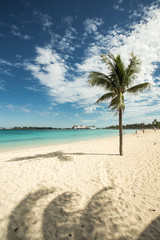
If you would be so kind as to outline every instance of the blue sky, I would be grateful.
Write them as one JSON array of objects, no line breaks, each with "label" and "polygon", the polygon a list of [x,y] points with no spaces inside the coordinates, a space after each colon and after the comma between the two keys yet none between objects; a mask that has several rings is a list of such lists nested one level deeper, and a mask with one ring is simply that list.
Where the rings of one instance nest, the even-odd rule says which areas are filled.
[{"label": "blue sky", "polygon": [[1,0],[0,19],[0,127],[33,126],[71,127],[75,124],[90,125],[95,125],[98,127],[102,127],[118,123],[117,117],[107,109],[108,103],[97,105],[93,103],[104,93],[103,89],[88,86],[87,79],[90,71],[99,71],[107,73],[106,66],[101,62],[100,55],[110,52],[114,54],[120,54],[126,65],[128,63],[129,55],[131,51],[140,56],[142,63],[142,70],[135,83],[149,81],[152,85],[151,90],[137,96],[129,95],[125,95],[125,101],[126,107],[124,117],[124,124],[131,123],[152,122],[155,118],[160,121],[160,31],[160,0],[142,0],[91,0],[80,1],[70,0],[38,0],[34,1],[24,0]]}]

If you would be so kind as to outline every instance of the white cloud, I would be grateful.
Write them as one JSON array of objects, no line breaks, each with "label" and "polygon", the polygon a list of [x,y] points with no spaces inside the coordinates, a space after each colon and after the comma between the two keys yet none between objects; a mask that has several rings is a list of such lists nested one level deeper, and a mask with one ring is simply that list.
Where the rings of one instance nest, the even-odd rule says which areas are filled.
[{"label": "white cloud", "polygon": [[[47,14],[44,14],[39,11],[35,11],[34,14],[34,15],[39,21],[42,26],[43,31],[47,32],[51,39],[47,46],[49,48],[55,48],[59,50],[61,52],[65,52],[65,53],[67,56],[66,52],[72,52],[75,50],[75,46],[73,43],[73,41],[76,37],[77,33],[76,29],[72,26],[73,21],[73,17],[71,16],[63,17],[61,22],[59,26],[60,29],[64,29],[64,33],[60,35],[55,32],[54,25],[52,17]],[[68,56],[64,57],[67,58]]]},{"label": "white cloud", "polygon": [[2,74],[9,75],[7,76],[13,77],[14,76],[10,71],[9,69],[5,69],[2,67],[0,67],[0,73]]},{"label": "white cloud", "polygon": [[[66,28],[65,33],[63,37],[60,37],[60,41],[58,42],[57,46],[61,51],[66,52],[66,51],[69,52],[73,52],[75,49],[74,43],[73,45],[72,42],[75,38],[75,32],[71,29],[67,29]],[[67,57],[68,59],[68,56]]]},{"label": "white cloud", "polygon": [[77,33],[76,29],[72,26],[73,21],[73,17],[72,16],[68,16],[62,19],[63,26],[64,24],[63,28],[66,24],[65,32],[63,36],[59,38],[58,46],[57,46],[61,51],[65,51],[66,54],[66,50],[68,52],[73,52],[75,49],[75,44],[73,44],[73,41],[76,39]]},{"label": "white cloud", "polygon": [[73,76],[73,79],[68,79],[68,74],[67,72],[69,69],[66,62],[62,58],[62,57],[55,52],[48,48],[36,48],[37,54],[34,63],[26,65],[26,69],[31,71],[34,77],[38,79],[40,83],[48,89],[49,95],[53,97],[53,99],[59,103],[74,102],[78,103],[78,106],[87,104],[92,103],[94,98],[98,95],[104,91],[96,88],[92,88],[88,86],[87,81],[88,74],[79,77]]},{"label": "white cloud", "polygon": [[12,63],[14,62],[10,62],[1,58],[0,59],[0,65],[5,66],[6,68],[6,66],[10,67],[14,67],[18,68],[23,66],[23,63],[18,62]]},{"label": "white cloud", "polygon": [[124,8],[120,5],[125,1],[123,0],[116,0],[116,2],[113,6],[113,7],[115,10],[124,11]]},{"label": "white cloud", "polygon": [[14,75],[12,73],[12,68],[15,68],[13,67],[18,68],[23,67],[23,63],[14,62],[16,63],[14,63],[0,58],[0,73],[3,74],[13,77]]},{"label": "white cloud", "polygon": [[96,111],[97,107],[98,106],[92,106],[84,108],[86,114],[87,112],[87,114],[90,113],[94,113]]},{"label": "white cloud", "polygon": [[4,88],[5,82],[4,81],[0,79],[0,90],[5,90],[5,86]]},{"label": "white cloud", "polygon": [[123,9],[120,5],[116,4],[115,4],[113,8],[116,10],[123,11],[124,11],[124,7]]},{"label": "white cloud", "polygon": [[98,28],[99,27],[102,25],[103,25],[104,22],[103,21],[101,18],[87,18],[85,22],[84,23],[86,34],[90,33],[88,34],[95,33],[96,35]]},{"label": "white cloud", "polygon": [[38,92],[42,90],[36,87],[23,87],[26,89],[31,91]]},{"label": "white cloud", "polygon": [[8,110],[13,110],[11,111],[15,110],[15,107],[11,104],[7,104],[6,107]]},{"label": "white cloud", "polygon": [[16,58],[18,59],[22,59],[22,55],[18,54],[16,54]]},{"label": "white cloud", "polygon": [[40,115],[47,118],[50,114],[50,111],[45,110],[41,112]]},{"label": "white cloud", "polygon": [[21,107],[23,108],[20,108],[20,110],[26,113],[29,113],[30,111],[31,110],[25,107]]},{"label": "white cloud", "polygon": [[31,36],[30,36],[26,34],[23,35],[20,31],[18,27],[16,25],[12,25],[12,33],[13,35],[21,38],[25,40],[27,40],[31,39]]},{"label": "white cloud", "polygon": [[65,23],[67,25],[67,29],[69,29],[73,32],[77,34],[77,30],[72,26],[72,24],[74,21],[73,17],[71,16],[66,16],[68,17],[63,17],[62,20],[63,25]]},{"label": "white cloud", "polygon": [[4,108],[10,111],[18,112],[22,112],[29,113],[31,111],[28,107],[28,105],[18,105],[8,104],[4,103],[3,106]]},{"label": "white cloud", "polygon": [[97,54],[96,50],[97,50],[95,46],[95,54],[84,60],[83,63],[79,64],[76,64],[77,68],[77,69],[79,72],[83,72],[84,70],[84,72],[97,71],[104,71],[105,69],[104,70],[104,65],[101,60],[100,55],[101,54]]},{"label": "white cloud", "polygon": [[12,66],[12,63],[6,60],[0,58],[0,63],[1,65],[5,65]]},{"label": "white cloud", "polygon": [[34,13],[34,17],[35,15],[40,21],[42,25],[43,30],[45,31],[46,30],[50,30],[54,24],[52,18],[52,17],[47,14],[44,14],[39,11],[35,11]]}]

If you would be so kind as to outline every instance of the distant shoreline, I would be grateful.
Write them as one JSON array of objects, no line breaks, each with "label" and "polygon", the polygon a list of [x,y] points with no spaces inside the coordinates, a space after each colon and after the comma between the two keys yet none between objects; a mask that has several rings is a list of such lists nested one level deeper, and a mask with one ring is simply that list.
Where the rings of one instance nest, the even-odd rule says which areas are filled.
[{"label": "distant shoreline", "polygon": [[[20,128],[22,127],[18,127],[16,128],[4,128],[0,129],[1,130],[91,130],[88,128],[81,129],[79,128],[76,129],[72,128],[58,128],[44,127],[27,127],[29,128],[26,127],[22,128],[24,127]],[[107,129],[105,128],[95,128],[98,129]]]},{"label": "distant shoreline", "polygon": [[[119,125],[114,125],[103,127],[87,126],[77,127],[79,125],[75,125],[71,127],[39,127],[33,126],[35,127],[29,126],[30,127],[25,126],[21,127],[17,126],[10,128],[1,127],[0,130],[70,130],[74,129],[76,130],[93,129],[92,127],[94,127],[94,130],[97,129],[108,129],[115,130],[119,129]],[[152,123],[144,124],[146,123],[136,123],[123,125],[122,128],[128,130],[133,130],[152,129],[160,129],[160,122],[154,120]],[[81,126],[80,124],[79,126]],[[75,128],[76,127],[78,128]]]},{"label": "distant shoreline", "polygon": [[[28,128],[26,127],[22,128],[24,127],[20,128],[22,127],[17,128],[19,127],[15,128],[1,128],[0,131],[11,130],[90,130],[90,128],[82,128],[84,129],[78,128],[77,129],[71,128],[59,128],[43,127],[45,128],[39,127],[32,127],[34,128],[30,127],[32,128],[28,127]],[[147,129],[145,130],[150,129],[148,130],[153,129],[154,129],[154,127],[146,128],[139,128],[141,127],[137,128],[133,127],[134,128],[129,128],[123,127],[123,130],[140,130]],[[105,128],[97,128],[93,130],[117,130],[120,128],[115,128],[107,127]]]}]

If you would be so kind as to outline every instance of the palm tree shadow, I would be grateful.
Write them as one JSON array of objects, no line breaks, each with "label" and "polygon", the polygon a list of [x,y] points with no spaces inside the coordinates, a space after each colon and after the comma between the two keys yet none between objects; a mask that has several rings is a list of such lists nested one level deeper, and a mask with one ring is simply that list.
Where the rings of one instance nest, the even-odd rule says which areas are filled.
[{"label": "palm tree shadow", "polygon": [[[110,213],[110,208],[112,208],[112,204],[113,205],[111,200],[108,196],[109,191],[114,189],[112,188],[114,187],[105,187],[97,193],[91,198],[84,211],[82,219],[83,225],[83,237],[88,240],[89,239],[102,239],[100,240],[110,239],[109,237],[108,239],[109,232],[111,230],[107,229],[106,222],[107,217],[109,222],[110,216],[109,211]],[[112,228],[113,228],[113,226],[109,226]],[[105,220],[105,221],[102,220],[106,219]]]},{"label": "palm tree shadow", "polygon": [[27,240],[31,239],[31,238],[27,236],[27,233],[31,224],[36,222],[35,215],[34,217],[34,213],[32,210],[38,200],[43,197],[55,191],[54,187],[53,189],[42,189],[37,191],[33,193],[28,194],[15,208],[12,212],[10,216],[9,221],[7,235],[7,240]]},{"label": "palm tree shadow", "polygon": [[[68,240],[73,239],[77,240],[81,240],[100,239],[100,240],[111,239],[106,237],[109,233],[110,229],[107,229],[105,223],[102,219],[107,216],[109,220],[111,216],[107,213],[112,204],[109,198],[105,197],[109,190],[114,188],[104,188],[93,196],[87,205],[85,209],[78,210],[78,202],[80,198],[80,194],[69,192],[64,193],[60,195],[49,204],[46,208],[44,212],[43,219],[43,236],[44,240],[52,239],[53,240],[62,240],[60,239]],[[113,223],[111,227],[114,228],[114,224]],[[123,238],[123,240],[128,240]]]},{"label": "palm tree shadow", "polygon": [[81,222],[81,216],[83,213],[83,211],[77,209],[78,205],[79,205],[78,202],[80,198],[80,195],[76,193],[72,192],[65,192],[54,199],[46,208],[43,215],[43,225],[42,223],[43,229],[43,239],[46,240],[50,239],[55,240],[65,239],[63,240],[71,239],[78,239],[77,236],[81,236],[79,227]]},{"label": "palm tree shadow", "polygon": [[45,154],[37,154],[32,156],[28,156],[16,158],[6,161],[9,162],[13,162],[17,161],[30,160],[41,158],[52,158],[56,157],[61,161],[71,161],[72,159],[70,156],[66,156],[68,155],[62,152],[64,151],[55,151],[57,152],[52,152]]},{"label": "palm tree shadow", "polygon": [[140,235],[137,240],[149,240],[153,239],[158,240],[160,239],[160,216],[158,217],[151,222],[147,227]]},{"label": "palm tree shadow", "polygon": [[67,155],[76,155],[83,156],[87,155],[96,156],[106,155],[110,156],[109,155],[117,156],[120,154],[109,154],[93,153],[85,153],[81,152],[71,153],[65,153],[62,151],[55,151],[57,152],[52,152],[45,154],[38,154],[31,156],[26,156],[22,157],[14,158],[10,160],[5,161],[7,162],[11,162],[20,161],[37,159],[38,160],[40,158],[52,158],[56,157],[61,161],[72,161],[72,158],[69,156]]}]

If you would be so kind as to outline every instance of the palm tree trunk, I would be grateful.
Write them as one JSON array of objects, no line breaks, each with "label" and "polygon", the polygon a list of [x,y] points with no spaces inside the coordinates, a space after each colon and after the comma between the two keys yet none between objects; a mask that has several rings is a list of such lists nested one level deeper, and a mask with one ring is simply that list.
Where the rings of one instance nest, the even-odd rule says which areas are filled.
[{"label": "palm tree trunk", "polygon": [[123,140],[122,125],[122,109],[119,109],[119,151],[120,155],[123,155]]}]

